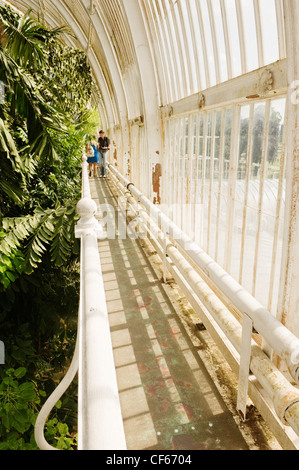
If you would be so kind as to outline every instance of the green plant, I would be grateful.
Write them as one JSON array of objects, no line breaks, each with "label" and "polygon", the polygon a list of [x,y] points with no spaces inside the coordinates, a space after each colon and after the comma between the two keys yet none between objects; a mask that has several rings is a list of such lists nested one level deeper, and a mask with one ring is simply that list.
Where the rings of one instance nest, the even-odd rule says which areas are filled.
[{"label": "green plant", "polygon": [[[45,395],[45,392],[37,388],[37,383],[33,381],[22,381],[26,374],[26,367],[21,367],[17,369],[10,368],[6,370],[6,375],[0,384],[0,450],[36,450],[38,448],[34,439],[33,430],[42,399]],[[56,416],[47,422],[45,429],[45,436],[51,446],[64,450],[73,450],[76,446],[76,434],[71,435],[67,424],[59,421]],[[61,409],[61,400],[56,405],[56,409]]]},{"label": "green plant", "polygon": [[49,443],[52,442],[56,443],[55,447],[60,450],[74,450],[77,446],[77,435],[69,433],[69,428],[67,424],[59,422],[57,418],[54,418],[49,420],[46,424],[45,438]]},{"label": "green plant", "polygon": [[[23,16],[0,0],[0,79],[5,86],[4,97],[0,105],[0,326],[6,348],[5,355],[7,366],[0,369],[1,400],[0,417],[0,449],[34,449],[33,423],[45,397],[49,396],[68,368],[74,347],[79,291],[78,242],[73,235],[77,218],[75,207],[80,198],[81,158],[86,134],[93,134],[99,126],[99,114],[87,108],[91,92],[92,78],[85,54],[81,51],[64,47],[59,39],[62,29],[49,30],[27,14]],[[73,385],[57,405],[46,426],[46,432],[53,445],[66,449],[76,446],[73,431],[76,425],[76,390]]]},{"label": "green plant", "polygon": [[33,216],[28,216],[16,218],[8,218],[3,220],[3,226],[4,232],[0,232],[0,280],[6,289],[11,282],[15,281],[17,275],[23,272],[30,273],[42,262],[43,256],[50,245],[51,261],[58,266],[65,264],[73,253],[77,253],[78,246],[75,239],[74,232],[74,228],[76,220],[75,206],[65,207],[61,207],[57,204],[56,208],[46,210],[36,209]]},{"label": "green plant", "polygon": [[0,450],[24,450],[34,447],[34,443],[31,438],[26,435],[35,422],[36,416],[37,404],[41,402],[36,386],[33,382],[20,382],[26,373],[26,369],[22,367],[15,370],[11,368],[6,371],[6,377],[4,377],[0,386],[0,436],[3,441],[0,445]]}]

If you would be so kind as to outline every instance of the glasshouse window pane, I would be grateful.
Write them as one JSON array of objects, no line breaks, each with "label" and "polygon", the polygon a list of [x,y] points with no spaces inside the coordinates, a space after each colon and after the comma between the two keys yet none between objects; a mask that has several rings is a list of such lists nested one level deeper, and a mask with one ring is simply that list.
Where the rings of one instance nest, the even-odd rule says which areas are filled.
[{"label": "glasshouse window pane", "polygon": [[222,115],[222,111],[217,111],[216,117],[215,134],[215,142],[214,163],[214,181],[219,179],[220,166],[220,162],[221,154],[220,156],[221,142],[221,131]]},{"label": "glasshouse window pane", "polygon": [[277,20],[276,11],[275,0],[259,0],[260,8],[260,12],[262,28],[264,51],[264,57],[265,65],[277,61],[279,58],[278,31],[277,26]]},{"label": "glasshouse window pane", "polygon": [[232,121],[232,108],[228,108],[226,111],[225,122],[224,148],[223,171],[223,178],[224,180],[228,180],[229,176],[230,160],[231,156],[231,143]]},{"label": "glasshouse window pane", "polygon": [[242,0],[241,3],[243,19],[243,24],[245,40],[246,49],[247,71],[250,71],[259,68],[258,59],[257,39],[256,28],[253,0]]},{"label": "glasshouse window pane", "polygon": [[284,123],[286,102],[285,98],[271,101],[271,107],[269,127],[269,137],[267,157],[266,174],[266,179],[278,179],[280,174],[280,162],[281,158]]},{"label": "glasshouse window pane", "polygon": [[265,123],[265,102],[259,103],[255,105],[254,119],[253,124],[252,154],[251,163],[251,177],[254,181],[260,174],[261,170],[262,157],[263,151],[264,129]]},{"label": "glasshouse window pane", "polygon": [[216,34],[217,39],[219,59],[220,65],[220,75],[221,81],[225,81],[228,79],[227,68],[226,56],[224,36],[221,9],[219,0],[213,0],[212,3],[214,17]]},{"label": "glasshouse window pane", "polygon": [[204,236],[203,245],[204,250],[208,251],[208,240],[207,233],[208,235],[209,217],[209,192],[211,172],[211,155],[212,123],[212,119],[213,115],[209,112],[206,117],[205,147],[204,164],[205,168],[204,172],[203,189],[203,201],[204,205],[203,207],[204,215],[203,226]]},{"label": "glasshouse window pane", "polygon": [[209,254],[215,259],[216,254],[217,240],[217,232],[218,228],[217,224],[218,220],[218,206],[219,184],[220,155],[221,124],[222,120],[222,111],[216,111],[215,121],[214,128],[214,143],[213,162],[213,166],[211,169],[212,177],[211,186],[210,203],[209,214],[210,218],[209,237]]},{"label": "glasshouse window pane", "polygon": [[213,44],[211,31],[209,14],[207,5],[206,0],[201,0],[200,4],[202,15],[204,25],[206,44],[208,59],[210,75],[210,86],[216,85],[216,80],[215,61],[213,48]]},{"label": "glasshouse window pane", "polygon": [[184,37],[182,29],[180,12],[179,12],[177,3],[176,2],[174,6],[174,10],[176,21],[176,25],[178,33],[179,39],[179,44],[181,52],[180,59],[182,62],[183,68],[182,72],[185,80],[185,85],[184,96],[188,96],[190,93],[190,83],[188,69],[187,61],[186,57],[186,53],[184,45]]},{"label": "glasshouse window pane", "polygon": [[153,4],[153,12],[155,16],[155,20],[157,25],[160,49],[162,58],[162,62],[164,65],[164,69],[166,81],[167,90],[168,98],[168,102],[171,102],[173,99],[173,88],[171,80],[170,71],[169,59],[169,55],[166,42],[164,39],[163,22],[163,17],[162,12],[159,7],[158,2],[154,1]]},{"label": "glasshouse window pane", "polygon": [[223,248],[226,242],[226,232],[228,212],[228,182],[231,151],[231,141],[232,119],[232,108],[227,108],[223,114],[224,123],[223,121],[223,136],[221,136],[221,129],[217,128],[221,141],[222,153],[220,153],[220,159],[219,164],[220,170],[218,175],[216,173],[215,178],[218,176],[218,181],[217,187],[218,195],[218,200],[217,227],[218,225],[217,233],[216,260],[220,265],[224,266],[225,258],[225,251]]},{"label": "glasshouse window pane", "polygon": [[198,91],[197,86],[195,90],[194,85],[197,81],[196,75],[195,58],[195,54],[194,54],[192,38],[191,34],[188,14],[185,0],[181,0],[182,19],[184,23],[184,28],[186,43],[186,52],[190,61],[190,66],[191,68],[190,73],[190,77],[189,77],[192,82],[191,81],[190,86],[192,85],[191,89],[191,93]]},{"label": "glasshouse window pane", "polygon": [[225,0],[225,4],[227,15],[228,29],[229,33],[231,53],[232,65],[232,73],[234,77],[241,75],[242,70],[241,69],[241,62],[240,47],[238,27],[237,16],[236,11],[235,0]]},{"label": "glasshouse window pane", "polygon": [[183,91],[184,84],[183,83],[182,68],[179,63],[180,58],[178,45],[177,40],[174,23],[172,15],[170,8],[172,8],[167,1],[166,3],[165,1],[164,5],[165,9],[166,7],[169,24],[169,29],[170,43],[172,47],[173,60],[175,65],[177,85],[178,91],[178,98],[182,98],[184,94]]},{"label": "glasshouse window pane", "polygon": [[[259,253],[259,260],[257,273],[256,292],[257,298],[267,307],[268,297],[272,280],[273,286],[273,299],[269,298],[273,308],[275,307],[277,298],[277,289],[279,282],[277,271],[271,280],[271,271],[276,267],[272,265],[274,254],[276,263],[281,264],[283,215],[284,209],[284,183],[283,179],[284,161],[282,154],[284,127],[285,107],[286,103],[285,99],[280,99],[271,101],[268,140],[268,146],[266,158],[265,177],[262,202],[261,227]],[[277,214],[279,214],[279,220],[277,220]],[[277,235],[274,240],[275,232]]]},{"label": "glasshouse window pane", "polygon": [[196,0],[190,0],[190,8],[192,16],[192,19],[194,27],[194,32],[196,40],[197,59],[201,65],[199,68],[200,76],[201,89],[203,89],[207,88],[206,78],[205,71],[203,66],[204,62],[203,49],[201,36],[200,32],[200,28],[196,4]]},{"label": "glasshouse window pane", "polygon": [[[204,144],[203,146],[204,140],[204,115],[202,114],[200,115],[199,128],[199,152],[198,161],[199,159],[198,166],[198,179],[200,182],[203,176],[203,156]],[[201,188],[201,186],[199,183],[198,188]],[[200,195],[201,197],[201,192]]]},{"label": "glasshouse window pane", "polygon": [[176,82],[175,77],[176,75],[174,71],[174,65],[170,39],[169,37],[169,33],[166,19],[161,1],[159,0],[159,6],[161,14],[161,21],[160,19],[161,27],[161,37],[165,39],[165,43],[163,49],[166,56],[165,61],[167,60],[168,66],[168,71],[170,83],[170,88],[169,92],[170,100],[173,101],[176,99],[177,95]]},{"label": "glasshouse window pane", "polygon": [[250,105],[241,106],[239,135],[240,137],[239,144],[238,165],[236,179],[234,211],[233,237],[232,250],[231,267],[230,272],[235,279],[241,282],[240,271],[242,268],[242,246],[244,234],[243,230],[244,226],[244,212],[247,195],[247,182],[248,154],[250,109]]}]

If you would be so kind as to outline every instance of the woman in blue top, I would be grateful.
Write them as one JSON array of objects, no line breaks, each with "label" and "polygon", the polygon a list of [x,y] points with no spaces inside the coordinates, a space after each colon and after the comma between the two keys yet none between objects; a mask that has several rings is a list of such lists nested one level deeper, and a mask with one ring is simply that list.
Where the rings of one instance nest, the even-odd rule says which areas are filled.
[{"label": "woman in blue top", "polygon": [[[88,163],[92,164],[93,172],[95,178],[97,174],[97,170],[99,162],[99,156],[98,145],[96,141],[97,140],[93,140],[92,142],[91,140],[91,147],[92,147],[94,152],[94,156],[92,158],[88,159]],[[96,139],[95,135],[94,138],[94,139]],[[90,175],[91,177],[91,174]]]}]

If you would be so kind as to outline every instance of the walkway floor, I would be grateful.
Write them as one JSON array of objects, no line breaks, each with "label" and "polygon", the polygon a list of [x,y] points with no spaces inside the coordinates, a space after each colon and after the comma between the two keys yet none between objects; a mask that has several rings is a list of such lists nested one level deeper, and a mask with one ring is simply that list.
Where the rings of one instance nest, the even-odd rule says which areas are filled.
[{"label": "walkway floor", "polygon": [[[225,404],[167,295],[160,280],[148,260],[138,240],[116,238],[99,242],[100,252],[111,330],[117,376],[128,450],[246,450],[248,447],[237,425]],[[115,199],[105,179],[91,179],[92,198],[99,204],[108,204],[110,208],[110,216],[114,217],[113,210],[117,214]]]}]

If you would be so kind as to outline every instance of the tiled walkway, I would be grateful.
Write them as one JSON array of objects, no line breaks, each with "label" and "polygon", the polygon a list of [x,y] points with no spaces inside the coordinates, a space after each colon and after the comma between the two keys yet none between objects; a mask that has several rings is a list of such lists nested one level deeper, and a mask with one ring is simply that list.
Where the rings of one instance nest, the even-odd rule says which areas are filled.
[{"label": "tiled walkway", "polygon": [[[166,294],[138,241],[128,238],[120,240],[118,236],[99,242],[101,261],[107,301],[120,397],[128,449],[187,450],[246,450],[248,447],[234,420],[209,375],[172,304]],[[91,180],[92,196],[98,204],[110,204],[110,217],[114,217],[113,206],[117,217],[115,201],[107,180],[97,179]]]}]

